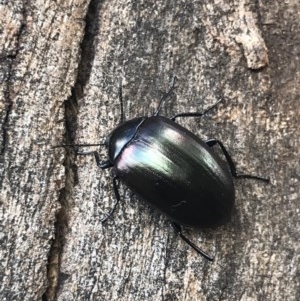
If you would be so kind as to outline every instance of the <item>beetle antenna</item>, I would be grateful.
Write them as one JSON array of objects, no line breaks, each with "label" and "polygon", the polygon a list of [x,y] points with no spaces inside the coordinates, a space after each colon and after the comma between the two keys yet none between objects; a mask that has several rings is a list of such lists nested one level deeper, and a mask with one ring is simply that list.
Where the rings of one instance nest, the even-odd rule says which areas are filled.
[{"label": "beetle antenna", "polygon": [[53,150],[54,148],[65,147],[82,147],[97,146],[103,146],[107,144],[105,143],[100,143],[98,144],[64,144],[52,146]]},{"label": "beetle antenna", "polygon": [[119,92],[118,90],[120,105],[121,116],[120,119],[120,124],[124,123],[125,119],[124,112],[123,100],[122,93],[122,79],[120,76],[119,83]]},{"label": "beetle antenna", "polygon": [[156,111],[153,115],[154,116],[158,116],[160,111],[162,107],[163,102],[166,100],[166,99],[171,93],[175,85],[175,82],[176,76],[173,76],[172,79],[171,85],[167,93],[164,94],[161,99],[159,103],[158,107]]}]

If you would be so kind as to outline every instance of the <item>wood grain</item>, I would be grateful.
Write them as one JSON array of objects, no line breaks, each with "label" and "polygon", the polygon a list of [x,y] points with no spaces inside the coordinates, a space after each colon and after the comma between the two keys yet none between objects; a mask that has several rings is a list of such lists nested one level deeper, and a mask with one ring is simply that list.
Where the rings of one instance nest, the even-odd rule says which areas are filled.
[{"label": "wood grain", "polygon": [[[300,94],[299,82],[300,8],[298,1],[264,3],[256,1],[120,1],[16,1],[0,2],[0,102],[1,138],[0,285],[0,300],[81,300],[162,300],[166,301],[233,300],[299,300],[299,201],[300,113],[297,105]],[[168,220],[146,204],[140,201],[124,185],[119,188],[123,200],[107,223],[100,222],[114,204],[111,171],[100,171],[92,156],[76,156],[73,148],[51,148],[55,145],[67,143],[99,143],[120,121],[120,106],[118,98],[118,85],[121,78],[126,118],[152,114],[174,75],[178,78],[174,92],[162,109],[162,115],[171,116],[177,112],[201,111],[220,99],[224,102],[202,119],[180,119],[179,122],[204,139],[217,138],[225,144],[237,165],[238,171],[271,177],[270,185],[248,180],[236,180],[236,206],[230,223],[217,229],[203,230],[185,229],[186,235],[216,259],[213,263],[204,260],[174,234]],[[105,148],[90,147],[82,150],[99,150],[103,159],[107,156]]]}]

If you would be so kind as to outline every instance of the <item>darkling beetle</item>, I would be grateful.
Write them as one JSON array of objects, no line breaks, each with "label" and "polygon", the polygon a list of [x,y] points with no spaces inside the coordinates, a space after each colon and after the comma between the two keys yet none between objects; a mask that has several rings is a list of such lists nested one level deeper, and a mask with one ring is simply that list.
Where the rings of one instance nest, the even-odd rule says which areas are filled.
[{"label": "darkling beetle", "polygon": [[[182,234],[181,225],[199,228],[208,228],[222,225],[229,221],[234,204],[235,192],[232,178],[249,178],[269,182],[269,179],[253,175],[239,174],[232,159],[223,144],[218,139],[210,139],[204,142],[188,130],[175,122],[178,117],[201,117],[216,106],[220,101],[216,103],[203,112],[189,112],[177,114],[171,118],[164,117],[159,115],[163,103],[173,90],[175,82],[175,77],[173,77],[171,86],[166,94],[161,99],[155,113],[150,117],[138,117],[124,122],[122,91],[122,85],[119,86],[119,95],[121,107],[121,120],[120,125],[116,127],[106,139],[104,143],[96,144],[79,144],[74,146],[86,146],[105,145],[108,150],[108,160],[102,162],[97,151],[76,153],[82,155],[94,154],[98,167],[104,169],[114,167],[113,188],[116,199],[116,203],[109,213],[102,221],[106,220],[113,212],[120,199],[120,195],[118,190],[119,180],[125,183],[135,194],[155,207],[171,219],[173,228],[182,239],[205,258],[212,261],[212,257],[207,254]],[[220,147],[226,159],[228,167],[211,148],[216,145]]]}]

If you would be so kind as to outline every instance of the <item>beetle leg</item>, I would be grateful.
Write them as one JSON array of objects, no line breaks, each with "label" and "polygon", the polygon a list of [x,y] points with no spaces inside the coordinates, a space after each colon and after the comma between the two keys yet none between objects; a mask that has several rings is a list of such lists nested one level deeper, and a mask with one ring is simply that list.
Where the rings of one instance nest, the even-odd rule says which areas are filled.
[{"label": "beetle leg", "polygon": [[171,224],[176,233],[190,246],[198,253],[207,259],[207,260],[212,261],[213,261],[213,258],[206,253],[189,240],[187,237],[182,234],[182,229],[180,225],[174,222],[171,223]]},{"label": "beetle leg", "polygon": [[167,97],[171,94],[173,90],[175,85],[175,81],[177,77],[173,75],[172,80],[169,90],[164,94],[160,100],[159,104],[157,109],[153,115],[154,116],[158,116],[160,111],[162,107],[163,102],[165,101]]},{"label": "beetle leg", "polygon": [[235,165],[231,157],[227,151],[225,147],[219,140],[214,139],[210,139],[206,141],[206,144],[210,147],[212,147],[217,144],[219,145],[222,151],[225,156],[227,162],[229,166],[231,173],[234,178],[247,178],[261,180],[265,182],[269,182],[270,181],[269,178],[266,178],[254,175],[243,174],[239,174],[236,169]]},{"label": "beetle leg", "polygon": [[96,162],[97,166],[103,170],[109,168],[113,167],[113,165],[109,160],[101,162],[99,154],[97,151],[91,151],[87,152],[76,152],[77,155],[94,155]]},{"label": "beetle leg", "polygon": [[200,117],[204,115],[217,106],[223,99],[220,99],[214,104],[202,112],[191,112],[179,113],[170,118],[173,121],[175,121],[176,118],[181,117]]},{"label": "beetle leg", "polygon": [[118,178],[116,175],[113,179],[113,188],[116,199],[116,201],[113,207],[107,215],[108,216],[106,216],[99,221],[102,222],[102,223],[106,221],[107,219],[111,217],[111,216],[115,210],[117,205],[119,204],[120,200],[120,196],[118,188]]},{"label": "beetle leg", "polygon": [[[106,169],[112,167],[113,165],[109,160],[101,162],[98,152],[94,151],[89,151],[91,152],[77,152],[77,154],[82,155],[94,155],[98,167],[99,167],[102,169]],[[118,189],[118,185],[117,180],[118,182],[118,178],[116,175],[113,179],[113,188],[116,199],[116,201],[113,207],[108,214],[104,218],[99,221],[102,222],[102,223],[106,221],[113,213],[120,200],[120,195]]]}]

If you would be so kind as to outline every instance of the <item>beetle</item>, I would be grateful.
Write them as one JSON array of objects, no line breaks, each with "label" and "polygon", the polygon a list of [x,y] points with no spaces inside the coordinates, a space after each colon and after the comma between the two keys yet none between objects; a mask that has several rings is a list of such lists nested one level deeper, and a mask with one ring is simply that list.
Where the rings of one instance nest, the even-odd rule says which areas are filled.
[{"label": "beetle", "polygon": [[[209,228],[219,226],[229,222],[234,204],[235,194],[233,178],[250,178],[268,182],[269,179],[254,175],[239,174],[232,159],[222,142],[216,139],[210,139],[204,142],[193,133],[177,123],[176,119],[180,117],[201,117],[216,106],[220,101],[216,103],[203,112],[194,112],[180,113],[170,118],[159,115],[163,103],[172,92],[175,84],[175,77],[173,77],[171,86],[161,99],[157,109],[151,117],[139,117],[124,121],[122,93],[122,85],[119,86],[119,95],[121,107],[121,122],[106,138],[105,143],[95,144],[78,144],[77,146],[103,145],[107,147],[109,160],[101,161],[98,152],[76,152],[82,155],[94,154],[97,164],[101,169],[114,168],[113,186],[116,202],[108,215],[102,221],[106,220],[113,212],[121,198],[118,190],[119,180],[124,183],[140,198],[149,203],[171,219],[173,228],[180,237],[195,250],[210,261],[214,259],[183,235],[181,225],[197,228]],[[212,149],[216,144],[220,147],[227,162],[228,166]]]}]

